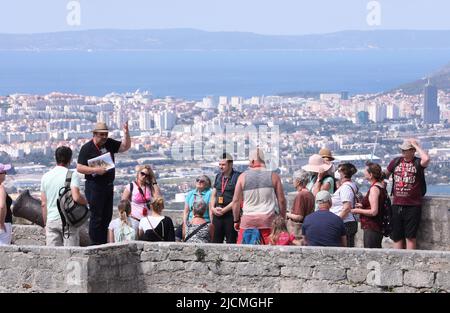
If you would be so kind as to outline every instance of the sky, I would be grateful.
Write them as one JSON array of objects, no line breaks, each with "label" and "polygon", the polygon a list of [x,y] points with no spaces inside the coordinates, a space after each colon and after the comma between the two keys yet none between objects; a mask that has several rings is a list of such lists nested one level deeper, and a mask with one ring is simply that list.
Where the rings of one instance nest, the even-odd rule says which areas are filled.
[{"label": "sky", "polygon": [[[345,30],[406,29],[450,29],[450,20],[449,16],[450,0],[380,0],[376,1],[364,0],[125,0],[0,0],[0,33],[35,33],[106,28],[127,29],[193,28],[209,31],[237,31],[276,35],[299,35],[319,33],[327,33]],[[75,11],[66,7],[72,1],[79,2],[80,6],[79,23],[67,23],[68,15],[72,17]],[[370,2],[375,2],[375,6]]]}]

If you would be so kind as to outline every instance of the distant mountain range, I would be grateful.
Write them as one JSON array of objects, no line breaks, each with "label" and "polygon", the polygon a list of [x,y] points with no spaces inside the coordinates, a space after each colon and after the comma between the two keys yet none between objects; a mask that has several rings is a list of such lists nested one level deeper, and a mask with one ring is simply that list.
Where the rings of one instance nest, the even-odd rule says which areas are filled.
[{"label": "distant mountain range", "polygon": [[431,83],[439,89],[444,91],[450,92],[450,62],[448,65],[434,73],[432,73],[428,76],[410,83],[405,84],[398,87],[397,90],[400,89],[404,92],[408,94],[415,94],[422,93],[425,86],[429,78]]},{"label": "distant mountain range", "polygon": [[296,36],[285,36],[263,35],[245,32],[210,32],[192,29],[130,30],[116,30],[107,29],[103,30],[70,31],[64,32],[29,34],[0,34],[0,50],[7,51],[31,51],[35,50],[46,51],[73,50],[77,51],[96,50],[109,50],[113,51],[130,50],[365,50],[388,49],[450,49],[450,30],[385,30],[363,31],[345,31],[333,33]]}]

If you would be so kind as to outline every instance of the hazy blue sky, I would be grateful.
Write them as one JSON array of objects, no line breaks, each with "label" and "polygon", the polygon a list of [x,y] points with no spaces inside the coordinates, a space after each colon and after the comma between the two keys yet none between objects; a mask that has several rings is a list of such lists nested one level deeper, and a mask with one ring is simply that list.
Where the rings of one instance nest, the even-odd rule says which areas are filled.
[{"label": "hazy blue sky", "polygon": [[66,7],[70,0],[0,0],[0,33],[27,33],[104,28],[138,29],[147,28],[193,28],[212,31],[246,31],[267,34],[300,34],[332,32],[351,29],[450,29],[450,0],[379,0],[381,7],[381,26],[369,26],[365,20],[368,14],[367,5],[370,0],[219,0],[79,0],[81,7],[81,26],[69,26],[66,21],[68,11]]}]

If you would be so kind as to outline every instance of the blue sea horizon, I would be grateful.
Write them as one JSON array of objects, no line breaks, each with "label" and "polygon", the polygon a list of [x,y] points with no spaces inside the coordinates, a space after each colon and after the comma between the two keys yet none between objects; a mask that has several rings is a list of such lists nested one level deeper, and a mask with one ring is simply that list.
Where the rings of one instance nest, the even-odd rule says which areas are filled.
[{"label": "blue sea horizon", "polygon": [[46,94],[54,91],[97,96],[101,96],[113,92],[132,92],[138,89],[150,91],[155,97],[173,96],[196,100],[208,95],[219,96],[239,96],[248,97],[301,91],[322,92],[334,92],[347,91],[351,94],[374,93],[388,91],[401,85],[421,78],[437,70],[450,62],[450,50],[371,50],[369,51],[166,51],[141,51],[107,52],[103,51],[83,52],[79,51],[37,52],[0,52],[0,95],[19,93]]}]

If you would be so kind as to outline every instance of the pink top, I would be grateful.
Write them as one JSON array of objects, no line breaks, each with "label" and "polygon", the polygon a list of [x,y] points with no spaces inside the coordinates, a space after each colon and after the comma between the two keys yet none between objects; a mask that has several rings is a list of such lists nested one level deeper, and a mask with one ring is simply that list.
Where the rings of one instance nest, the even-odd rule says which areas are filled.
[{"label": "pink top", "polygon": [[[136,182],[133,182],[133,189],[130,200],[131,204],[131,215],[135,218],[139,220],[148,214],[148,211],[146,203],[150,204],[152,200],[151,190],[149,186],[144,186],[144,188],[141,188],[143,193],[144,197],[142,195]],[[130,191],[130,183],[126,187],[126,191]]]},{"label": "pink top", "polygon": [[276,243],[276,245],[292,245],[294,240],[295,240],[295,236],[294,235],[287,232],[281,232],[279,235],[278,239]]}]

